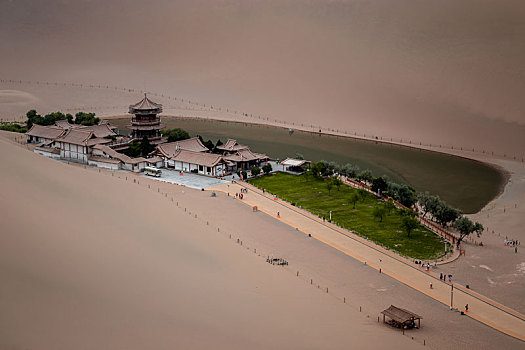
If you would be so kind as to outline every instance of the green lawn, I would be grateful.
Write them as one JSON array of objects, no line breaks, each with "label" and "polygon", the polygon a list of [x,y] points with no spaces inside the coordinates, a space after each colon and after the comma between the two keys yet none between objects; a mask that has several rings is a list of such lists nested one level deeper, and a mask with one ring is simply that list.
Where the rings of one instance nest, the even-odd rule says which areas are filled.
[{"label": "green lawn", "polygon": [[409,238],[401,226],[401,217],[398,209],[393,209],[381,222],[373,216],[374,207],[385,203],[369,193],[362,195],[357,203],[355,210],[349,199],[352,193],[359,191],[345,185],[341,185],[339,190],[334,186],[329,195],[325,180],[309,177],[293,175],[282,173],[277,173],[257,178],[250,179],[249,183],[261,189],[264,188],[269,192],[277,195],[282,199],[311,212],[320,217],[329,218],[329,211],[332,210],[332,221],[338,225],[352,231],[402,255],[417,259],[430,260],[440,257],[444,254],[444,241],[427,229],[421,226],[412,232]]}]

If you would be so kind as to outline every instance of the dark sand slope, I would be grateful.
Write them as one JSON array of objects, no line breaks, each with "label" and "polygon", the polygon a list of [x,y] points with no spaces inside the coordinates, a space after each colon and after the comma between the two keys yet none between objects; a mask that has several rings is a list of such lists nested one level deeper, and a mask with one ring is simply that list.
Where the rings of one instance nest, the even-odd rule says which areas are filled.
[{"label": "dark sand slope", "polygon": [[346,348],[351,344],[355,348],[417,348],[417,344],[386,327],[378,326],[352,310],[342,308],[339,301],[305,285],[252,253],[247,252],[160,198],[159,194],[128,182],[57,162],[23,150],[2,138],[0,142],[0,177],[2,184],[0,195],[0,320],[0,348],[57,349],[89,349],[262,348],[311,349]]}]

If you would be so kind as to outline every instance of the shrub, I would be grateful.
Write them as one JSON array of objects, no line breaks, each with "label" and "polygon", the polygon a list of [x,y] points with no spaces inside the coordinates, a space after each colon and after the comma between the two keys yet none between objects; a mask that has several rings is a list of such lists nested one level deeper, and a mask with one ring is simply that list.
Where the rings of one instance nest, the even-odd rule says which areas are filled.
[{"label": "shrub", "polygon": [[269,174],[273,169],[270,163],[267,164],[262,167],[262,169],[265,174]]}]

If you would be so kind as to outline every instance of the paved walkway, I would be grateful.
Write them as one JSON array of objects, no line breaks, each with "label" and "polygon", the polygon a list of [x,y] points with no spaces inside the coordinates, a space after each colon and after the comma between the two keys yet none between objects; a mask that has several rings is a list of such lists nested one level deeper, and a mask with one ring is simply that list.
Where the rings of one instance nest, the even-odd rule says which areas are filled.
[{"label": "paved walkway", "polygon": [[[241,188],[247,188],[249,193],[244,193],[243,202],[250,206],[257,206],[259,210],[278,219],[305,234],[309,234],[314,238],[378,270],[381,266],[382,272],[399,281],[449,306],[451,302],[451,285],[442,281],[434,273],[424,271],[411,261],[400,256],[335,225],[329,223],[307,212],[280,200],[276,200],[272,195],[265,193],[246,183],[229,183],[213,187],[214,190],[232,194],[241,193]],[[454,284],[453,293],[453,308],[465,311],[465,304],[469,305],[468,316],[511,336],[525,341],[525,315],[518,312],[458,284]]]}]

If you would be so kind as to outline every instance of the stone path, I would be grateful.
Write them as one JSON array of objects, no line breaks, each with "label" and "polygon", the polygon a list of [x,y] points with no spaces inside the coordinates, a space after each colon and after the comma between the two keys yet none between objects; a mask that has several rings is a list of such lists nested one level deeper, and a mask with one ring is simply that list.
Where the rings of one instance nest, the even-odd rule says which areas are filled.
[{"label": "stone path", "polygon": [[[421,269],[410,260],[402,257],[346,230],[322,220],[308,212],[300,209],[259,190],[251,185],[244,183],[230,183],[216,186],[211,189],[231,194],[241,193],[241,188],[247,188],[249,193],[244,193],[243,202],[251,207],[257,206],[258,210],[276,218],[305,234],[326,244],[372,267],[405,284],[447,305],[451,306],[451,295],[452,285],[441,281],[438,275]],[[521,340],[525,341],[525,315],[464,287],[458,284],[454,284],[453,291],[453,308],[465,312],[465,304],[469,306],[468,316],[498,330]]]}]

